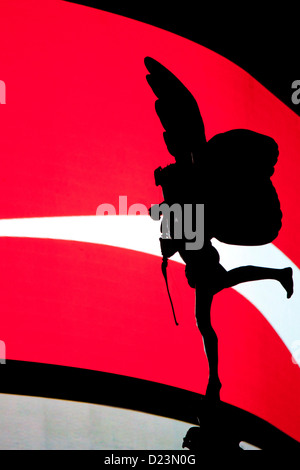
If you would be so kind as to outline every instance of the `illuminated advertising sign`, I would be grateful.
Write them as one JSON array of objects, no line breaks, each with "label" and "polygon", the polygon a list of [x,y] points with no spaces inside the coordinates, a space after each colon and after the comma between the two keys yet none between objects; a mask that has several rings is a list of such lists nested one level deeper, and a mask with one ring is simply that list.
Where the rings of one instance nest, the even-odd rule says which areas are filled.
[{"label": "illuminated advertising sign", "polygon": [[[148,209],[163,200],[161,188],[154,183],[154,169],[175,163],[163,137],[164,130],[155,110],[156,97],[146,77],[150,72],[146,57],[165,67],[189,90],[201,112],[206,140],[235,129],[244,129],[273,138],[279,151],[271,180],[280,201],[281,227],[269,243],[231,244],[221,237],[211,239],[225,270],[250,265],[275,269],[292,268],[295,290],[292,296],[285,282],[272,279],[244,283],[223,290],[212,298],[211,321],[218,338],[221,411],[244,425],[245,432],[240,439],[261,448],[275,442],[296,442],[300,440],[298,402],[300,383],[300,294],[297,288],[300,280],[299,217],[299,116],[238,64],[202,45],[156,26],[118,14],[64,1],[6,1],[1,2],[1,59],[0,80],[1,177],[0,194],[1,302],[2,400],[0,409],[14,409],[13,400],[47,397],[79,401],[78,406],[110,405],[120,409],[117,419],[124,424],[116,442],[116,428],[107,433],[98,429],[97,448],[128,448],[127,435],[131,418],[123,418],[129,409],[145,412],[145,422],[139,414],[139,431],[148,420],[175,418],[172,430],[184,422],[184,431],[197,422],[197,417],[186,404],[205,395],[209,372],[207,359],[195,318],[195,292],[187,282],[184,262],[177,253],[168,263],[168,284],[178,324],[174,322],[169,298],[161,271],[160,223],[149,217]],[[132,447],[181,446],[183,436],[168,431],[168,442],[155,443],[141,434],[130,442]],[[224,177],[219,179],[223,192],[230,192],[235,178],[242,184],[242,174],[229,171],[224,154]],[[255,173],[258,159],[253,148],[242,171]],[[6,436],[0,447],[13,448],[13,439]],[[33,447],[44,447],[35,434],[30,441]],[[240,202],[235,221],[238,228],[243,211]],[[91,424],[85,417],[81,437]],[[12,411],[7,429],[12,429],[15,416]],[[78,434],[75,446],[85,445]],[[150,429],[166,429],[153,422]],[[20,447],[28,445],[25,437]],[[88,412],[95,417],[99,411]]]}]

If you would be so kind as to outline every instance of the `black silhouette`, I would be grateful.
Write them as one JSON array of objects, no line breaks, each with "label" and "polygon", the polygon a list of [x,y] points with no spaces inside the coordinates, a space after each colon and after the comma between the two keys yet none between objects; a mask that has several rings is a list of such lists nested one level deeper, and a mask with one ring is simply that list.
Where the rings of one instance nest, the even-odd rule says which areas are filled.
[{"label": "black silhouette", "polygon": [[266,279],[272,279],[278,281],[286,291],[288,299],[293,293],[292,268],[276,269],[251,266],[245,266],[226,271],[220,263],[219,254],[212,244],[210,239],[215,238],[222,242],[237,245],[262,245],[272,242],[277,236],[281,227],[281,213],[279,200],[271,179],[278,156],[278,146],[272,138],[246,129],[238,129],[219,134],[206,141],[203,121],[196,101],[184,85],[168,70],[154,59],[147,57],[144,62],[148,71],[147,80],[158,99],[155,103],[155,108],[165,130],[164,137],[168,150],[176,162],[163,169],[159,168],[154,172],[156,184],[163,188],[164,202],[170,206],[175,203],[180,204],[184,213],[184,204],[192,204],[193,209],[198,204],[204,204],[204,246],[197,250],[186,250],[186,236],[178,240],[174,236],[176,224],[183,223],[171,217],[168,221],[169,233],[164,233],[160,240],[165,278],[167,259],[178,251],[186,265],[186,275],[189,285],[196,290],[196,315],[197,325],[202,335],[209,366],[209,378],[205,396],[213,401],[219,401],[221,385],[218,372],[218,339],[211,325],[210,312],[213,296],[223,289],[245,282]]}]

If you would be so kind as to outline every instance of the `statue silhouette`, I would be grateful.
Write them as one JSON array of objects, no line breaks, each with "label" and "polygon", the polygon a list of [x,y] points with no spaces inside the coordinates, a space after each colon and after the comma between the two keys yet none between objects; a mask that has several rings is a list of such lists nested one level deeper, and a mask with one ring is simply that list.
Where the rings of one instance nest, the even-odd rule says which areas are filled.
[{"label": "statue silhouette", "polygon": [[204,243],[201,249],[196,250],[186,249],[187,240],[182,229],[183,235],[181,239],[174,237],[176,224],[183,222],[171,216],[168,221],[169,233],[160,238],[164,270],[166,269],[167,259],[178,251],[186,265],[185,271],[188,283],[195,291],[197,325],[203,338],[204,346],[209,366],[209,376],[205,397],[216,402],[220,399],[221,384],[218,371],[218,338],[211,324],[210,312],[213,296],[222,290],[244,282],[270,279],[278,281],[285,290],[288,298],[293,294],[293,277],[291,268],[273,269],[265,267],[245,266],[227,271],[220,263],[219,254],[210,241],[214,238],[228,244],[253,246],[271,243],[277,236],[281,227],[282,216],[279,200],[271,179],[278,156],[278,146],[272,138],[246,129],[236,129],[216,135],[207,142],[203,122],[196,100],[183,84],[165,67],[150,57],[145,57],[145,65],[150,74],[146,77],[149,84],[158,99],[155,103],[155,109],[165,131],[163,135],[169,152],[175,158],[175,162],[163,169],[159,168],[154,171],[156,183],[162,187],[165,203],[170,206],[175,203],[180,205],[184,214],[185,204],[191,204],[194,209],[197,204],[204,204]]}]

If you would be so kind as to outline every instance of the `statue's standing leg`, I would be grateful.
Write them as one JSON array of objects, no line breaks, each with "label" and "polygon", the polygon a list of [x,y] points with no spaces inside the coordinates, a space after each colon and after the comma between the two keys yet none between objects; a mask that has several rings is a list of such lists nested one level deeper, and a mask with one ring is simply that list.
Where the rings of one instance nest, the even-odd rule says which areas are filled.
[{"label": "statue's standing leg", "polygon": [[205,284],[196,281],[196,315],[197,325],[203,338],[204,346],[209,366],[209,376],[208,385],[206,391],[206,397],[219,400],[219,395],[221,387],[218,371],[218,338],[211,324],[211,307],[213,295]]}]

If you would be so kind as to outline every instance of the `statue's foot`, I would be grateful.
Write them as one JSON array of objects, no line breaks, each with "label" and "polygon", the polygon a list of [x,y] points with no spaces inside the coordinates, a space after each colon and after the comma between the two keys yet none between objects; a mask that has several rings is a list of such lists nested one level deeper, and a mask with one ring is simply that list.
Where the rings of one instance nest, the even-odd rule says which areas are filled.
[{"label": "statue's foot", "polygon": [[293,273],[292,268],[288,267],[290,268],[285,268],[281,270],[281,277],[280,281],[287,293],[287,298],[290,298],[293,294],[294,289],[293,286]]}]

